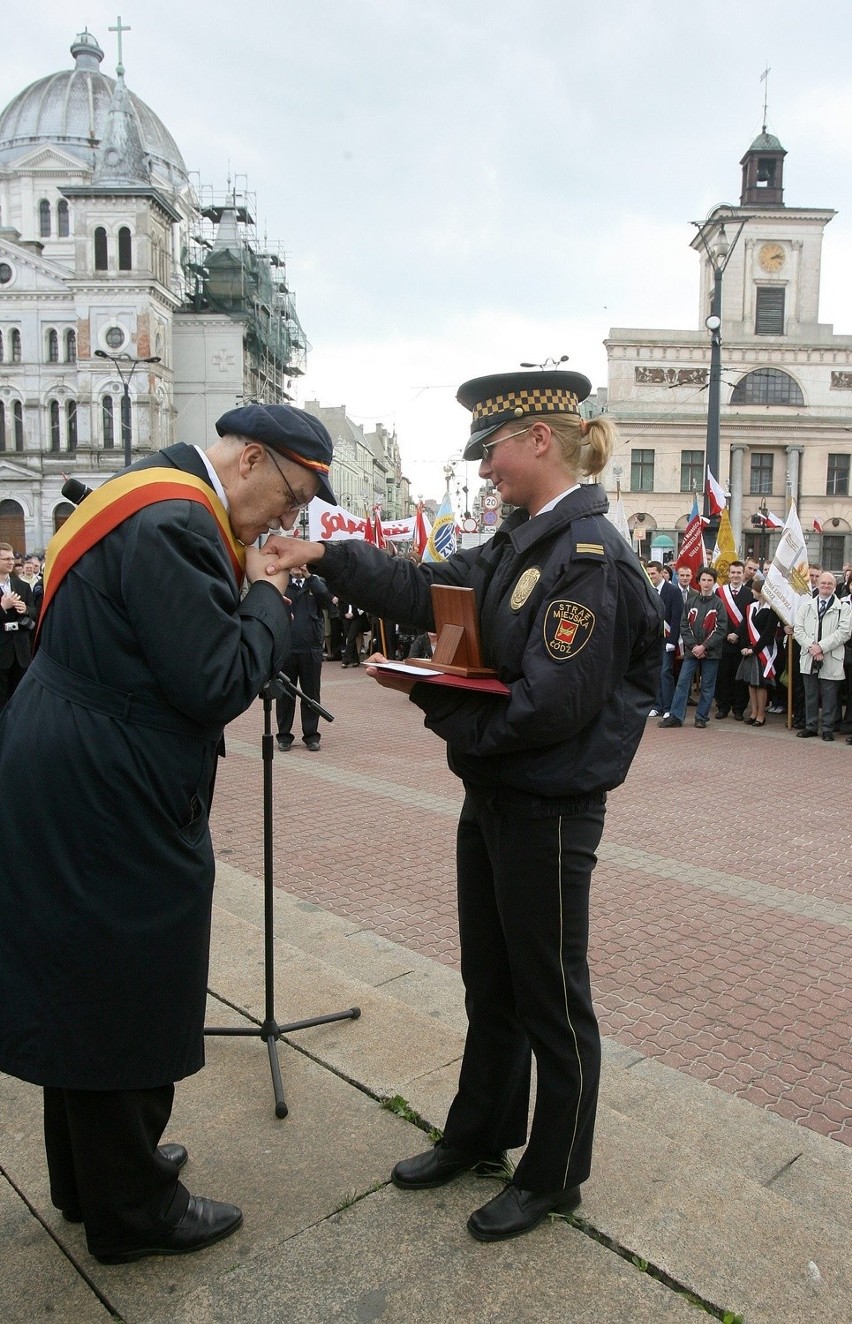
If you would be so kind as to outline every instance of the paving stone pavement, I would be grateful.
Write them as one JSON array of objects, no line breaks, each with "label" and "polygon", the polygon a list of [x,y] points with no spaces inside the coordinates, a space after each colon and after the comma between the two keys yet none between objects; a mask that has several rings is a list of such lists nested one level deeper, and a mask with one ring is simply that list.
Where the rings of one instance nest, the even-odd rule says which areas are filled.
[{"label": "paving stone pavement", "polygon": [[[590,964],[602,1032],[648,1057],[847,1145],[852,1145],[852,892],[849,818],[844,797],[852,772],[852,750],[843,743],[797,742],[777,715],[760,731],[730,721],[663,731],[651,720],[626,786],[612,793],[593,889]],[[298,741],[274,761],[276,884],[378,935],[457,969],[459,955],[455,905],[454,832],[462,786],[446,767],[443,743],[423,729],[420,712],[402,696],[381,690],[360,671],[324,664],[322,700],[336,716],[333,725],[321,724],[322,749],[312,754]],[[256,877],[262,877],[261,737],[264,714],[260,702],[230,726],[214,804],[214,842],[218,858]]]}]

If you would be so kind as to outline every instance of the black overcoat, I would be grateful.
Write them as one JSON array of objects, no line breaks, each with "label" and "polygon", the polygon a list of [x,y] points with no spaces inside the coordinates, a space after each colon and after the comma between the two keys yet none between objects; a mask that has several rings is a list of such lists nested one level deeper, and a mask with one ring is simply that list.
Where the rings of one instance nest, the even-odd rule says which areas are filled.
[{"label": "black overcoat", "polygon": [[[271,584],[256,583],[241,603],[234,571],[212,516],[197,501],[174,500],[155,503],[128,519],[81,558],[58,590],[46,614],[37,656],[0,717],[0,785],[38,785],[41,813],[24,831],[11,813],[0,817],[0,1069],[37,1084],[75,1089],[143,1089],[171,1083],[201,1068],[214,866],[207,811],[223,725],[246,709],[285,656],[289,641],[289,619],[282,597]],[[201,457],[192,447],[174,446],[141,465],[173,465],[209,482]]]}]

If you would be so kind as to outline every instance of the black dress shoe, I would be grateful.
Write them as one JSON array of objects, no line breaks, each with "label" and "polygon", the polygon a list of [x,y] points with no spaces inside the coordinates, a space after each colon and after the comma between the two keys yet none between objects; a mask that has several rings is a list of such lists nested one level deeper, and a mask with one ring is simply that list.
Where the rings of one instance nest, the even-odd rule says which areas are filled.
[{"label": "black dress shoe", "polygon": [[487,1155],[454,1149],[441,1140],[430,1150],[397,1163],[392,1171],[391,1180],[399,1189],[428,1189],[438,1187],[445,1184],[464,1172],[476,1169],[482,1175],[506,1172],[506,1156],[505,1151]]},{"label": "black dress shoe", "polygon": [[716,720],[726,720],[729,714],[729,709],[722,709],[717,711],[715,715]]},{"label": "black dress shoe", "polygon": [[282,752],[287,752],[291,747],[293,743],[292,737],[287,737],[279,735],[276,738],[278,750]]},{"label": "black dress shoe", "polygon": [[742,712],[738,712],[734,711],[733,716],[734,720],[741,723],[744,719],[744,715]]},{"label": "black dress shoe", "polygon": [[835,738],[834,734],[829,731],[824,731],[822,734],[822,740],[829,742],[834,742]]},{"label": "black dress shoe", "polygon": [[201,1250],[223,1239],[239,1228],[243,1220],[242,1212],[237,1206],[201,1197],[190,1196],[188,1206],[183,1217],[175,1227],[164,1229],[153,1237],[149,1244],[113,1251],[98,1251],[93,1254],[99,1262],[105,1264],[123,1264],[154,1255],[174,1255],[190,1253]]},{"label": "black dress shoe", "polygon": [[806,727],[797,731],[797,738],[816,738],[818,733]]},{"label": "black dress shoe", "polygon": [[575,1187],[547,1194],[524,1191],[510,1182],[503,1191],[470,1216],[467,1226],[472,1236],[478,1240],[490,1242],[515,1237],[532,1230],[551,1213],[568,1213],[581,1203],[580,1187]]},{"label": "black dress shoe", "polygon": [[670,715],[666,717],[658,723],[658,727],[663,728],[677,728],[682,727],[683,724],[681,720]]},{"label": "black dress shoe", "polygon": [[707,721],[701,718],[696,717],[694,721],[694,725],[696,728],[703,729],[707,727]]},{"label": "black dress shoe", "polygon": [[177,1143],[164,1143],[158,1147],[160,1155],[174,1163],[177,1166],[178,1170],[182,1169],[188,1160],[188,1151],[184,1145]]}]

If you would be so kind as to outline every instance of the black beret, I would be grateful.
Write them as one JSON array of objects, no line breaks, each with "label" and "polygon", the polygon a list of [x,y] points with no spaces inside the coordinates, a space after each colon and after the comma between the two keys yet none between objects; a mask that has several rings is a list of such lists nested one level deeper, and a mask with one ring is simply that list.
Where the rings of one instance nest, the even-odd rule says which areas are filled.
[{"label": "black beret", "polygon": [[560,370],[540,370],[536,369],[486,376],[470,380],[460,385],[456,399],[472,412],[471,437],[464,451],[464,460],[480,460],[484,454],[481,443],[506,423],[523,417],[555,413],[579,416],[579,402],[589,397],[592,383],[582,374]]},{"label": "black beret", "polygon": [[327,480],[333,454],[331,437],[323,424],[308,412],[291,405],[274,405],[252,404],[230,410],[218,419],[215,425],[219,436],[233,435],[242,436],[258,442],[311,471],[319,480],[319,496],[327,503],[337,505],[337,500]]}]

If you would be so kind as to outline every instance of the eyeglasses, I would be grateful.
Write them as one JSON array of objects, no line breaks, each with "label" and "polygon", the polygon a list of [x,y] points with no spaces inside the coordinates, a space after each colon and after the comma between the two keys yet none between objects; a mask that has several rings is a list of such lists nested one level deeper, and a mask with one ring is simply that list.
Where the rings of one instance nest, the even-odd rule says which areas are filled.
[{"label": "eyeglasses", "polygon": [[286,515],[298,511],[307,510],[308,502],[299,499],[294,491],[283,470],[275,458],[274,453],[266,446],[266,453],[272,461],[282,478],[291,498],[290,502],[282,513]]},{"label": "eyeglasses", "polygon": [[530,430],[531,424],[524,428],[514,433],[508,434],[492,442],[486,443],[481,443],[481,448],[483,452],[483,458],[488,458],[489,452],[504,441],[522,435]]}]

